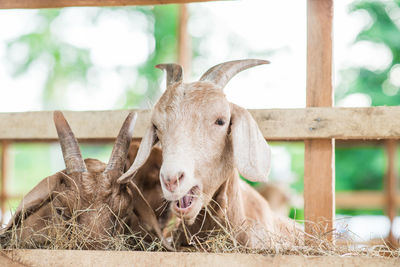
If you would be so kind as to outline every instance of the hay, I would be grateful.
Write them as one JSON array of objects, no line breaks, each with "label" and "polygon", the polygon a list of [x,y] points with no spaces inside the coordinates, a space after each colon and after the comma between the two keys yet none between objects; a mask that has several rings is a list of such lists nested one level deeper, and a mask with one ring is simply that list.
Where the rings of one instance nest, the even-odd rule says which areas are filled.
[{"label": "hay", "polygon": [[[91,209],[74,211],[68,220],[60,220],[54,219],[50,221],[42,220],[47,225],[38,232],[24,225],[24,219],[18,225],[14,225],[9,229],[3,232],[0,237],[0,249],[54,249],[59,250],[63,249],[72,250],[85,250],[89,249],[121,251],[128,250],[153,251],[164,251],[161,241],[152,234],[143,229],[139,232],[133,230],[115,215],[115,219],[111,228],[106,230],[105,233],[99,234],[95,233],[93,229],[85,227],[78,223],[78,217],[83,213],[88,212],[92,212]],[[29,237],[24,239],[22,234],[25,231],[29,233]],[[53,218],[57,218],[60,216],[53,213]],[[105,206],[102,208],[109,208]]]},{"label": "hay", "polygon": [[[267,236],[269,237],[262,240],[264,245],[257,248],[249,248],[249,246],[241,245],[235,238],[243,229],[234,229],[226,219],[222,224],[215,215],[215,211],[208,209],[207,214],[213,218],[216,223],[221,227],[217,229],[195,233],[191,235],[183,225],[182,230],[190,247],[179,248],[181,251],[192,252],[225,253],[239,253],[269,255],[269,256],[282,255],[317,256],[354,256],[377,257],[400,257],[400,248],[382,239],[378,242],[372,243],[359,243],[354,241],[357,236],[349,231],[345,233],[339,233],[335,230],[326,229],[326,224],[322,223],[318,224],[311,222],[313,231],[312,234],[308,234],[303,231],[295,231],[289,236],[282,236],[271,233],[263,233],[262,237]],[[293,228],[297,228],[294,224]],[[246,231],[250,229],[244,229]]]},{"label": "hay", "polygon": [[180,249],[181,251],[192,252],[225,253],[239,253],[269,255],[289,255],[312,256],[356,256],[379,257],[400,257],[400,249],[393,248],[389,243],[382,239],[379,245],[368,244],[368,243],[363,244],[357,243],[348,238],[344,239],[342,235],[334,234],[333,241],[327,238],[329,232],[323,232],[316,236],[306,234],[306,242],[301,238],[294,244],[287,242],[287,238],[271,235],[273,242],[273,246],[266,246],[262,248],[251,248],[240,244],[233,238],[234,234],[228,234],[223,230],[214,230],[208,232],[208,237],[200,239],[195,235],[190,238],[190,243],[191,247],[185,247]]},{"label": "hay", "polygon": [[[218,219],[214,218],[221,228],[208,231],[203,231],[192,234],[188,232],[184,233],[191,247],[179,247],[174,241],[174,233],[178,231],[175,226],[178,219],[174,218],[169,225],[169,229],[175,228],[172,232],[168,233],[172,245],[177,251],[219,253],[240,253],[268,255],[334,256],[357,256],[380,257],[400,257],[400,249],[395,249],[383,240],[380,245],[356,244],[349,235],[345,236],[334,231],[327,231],[319,225],[315,225],[313,235],[308,234],[285,237],[269,234],[270,238],[264,247],[253,249],[240,244],[235,237],[240,229],[233,229],[228,222],[221,223]],[[135,232],[119,219],[116,217],[114,227],[107,233],[93,237],[92,231],[77,223],[78,216],[83,212],[89,212],[85,210],[75,212],[70,220],[66,221],[62,220],[49,224],[42,231],[34,233],[25,240],[21,239],[21,230],[24,226],[22,221],[20,227],[14,226],[2,234],[0,240],[0,249],[57,249],[78,250],[91,249],[115,251],[125,251],[129,250],[144,251],[166,251],[161,241],[149,233],[143,234],[146,230],[142,229],[141,234]],[[124,234],[117,233],[115,229],[125,228]],[[334,243],[328,237],[332,232]],[[46,241],[38,244],[37,239]],[[208,211],[209,216],[214,216],[212,212]],[[303,242],[307,239],[307,245]],[[297,239],[294,243],[293,238]]]}]

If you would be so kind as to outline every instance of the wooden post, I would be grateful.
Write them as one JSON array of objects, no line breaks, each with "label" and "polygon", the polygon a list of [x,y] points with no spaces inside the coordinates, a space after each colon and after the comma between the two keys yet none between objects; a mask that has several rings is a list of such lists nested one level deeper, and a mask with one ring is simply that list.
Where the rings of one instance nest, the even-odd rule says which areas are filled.
[{"label": "wooden post", "polygon": [[[335,210],[334,205],[334,198],[335,184],[334,173],[335,169],[334,160],[334,139],[320,139],[316,140],[305,140],[304,186],[304,196],[305,228],[306,232],[312,234],[322,234],[321,231],[328,233],[328,239],[332,238],[331,229],[332,231]],[[333,7],[333,0],[307,0],[307,7],[307,107],[331,107],[333,103],[332,76],[332,29]]]},{"label": "wooden post", "polygon": [[3,224],[4,220],[4,215],[6,212],[7,192],[7,186],[8,172],[8,168],[9,152],[8,154],[9,147],[9,143],[5,141],[2,142],[1,159],[1,169],[0,184],[1,188],[0,195],[0,203],[1,201],[0,208],[1,212],[0,225]]},{"label": "wooden post", "polygon": [[397,245],[396,239],[393,234],[393,222],[396,215],[396,211],[397,177],[397,144],[396,140],[390,139],[386,141],[387,166],[387,171],[385,179],[385,204],[386,213],[389,218],[390,222],[390,230],[388,238],[389,243],[393,246]]},{"label": "wooden post", "polygon": [[179,10],[178,33],[178,63],[182,65],[184,69],[185,73],[184,78],[189,79],[191,75],[191,64],[192,54],[191,41],[190,37],[188,33],[188,25],[189,15],[188,6],[184,4],[179,5]]}]

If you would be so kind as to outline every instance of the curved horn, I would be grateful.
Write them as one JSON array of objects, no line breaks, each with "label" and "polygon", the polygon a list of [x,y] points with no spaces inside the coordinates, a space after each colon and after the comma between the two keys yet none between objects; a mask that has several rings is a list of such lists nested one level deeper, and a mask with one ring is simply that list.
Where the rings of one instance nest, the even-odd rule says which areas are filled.
[{"label": "curved horn", "polygon": [[183,78],[183,69],[181,65],[173,63],[169,64],[159,64],[155,66],[157,68],[162,70],[166,70],[167,74],[167,87],[174,83],[181,82]]},{"label": "curved horn", "polygon": [[132,138],[133,131],[136,121],[137,117],[137,113],[133,112],[130,112],[123,124],[121,128],[117,138],[114,145],[111,156],[105,170],[106,171],[117,169],[123,172],[129,148]]},{"label": "curved horn", "polygon": [[78,143],[69,125],[61,111],[54,111],[54,121],[57,132],[61,146],[67,174],[75,172],[86,172],[87,170],[86,166],[82,158]]},{"label": "curved horn", "polygon": [[231,61],[219,64],[211,68],[205,73],[204,73],[200,79],[200,81],[207,81],[211,82],[215,84],[222,89],[223,89],[230,79],[238,73],[249,68],[259,65],[264,64],[269,64],[270,62],[266,60],[250,59],[246,59],[244,60],[239,60]]}]

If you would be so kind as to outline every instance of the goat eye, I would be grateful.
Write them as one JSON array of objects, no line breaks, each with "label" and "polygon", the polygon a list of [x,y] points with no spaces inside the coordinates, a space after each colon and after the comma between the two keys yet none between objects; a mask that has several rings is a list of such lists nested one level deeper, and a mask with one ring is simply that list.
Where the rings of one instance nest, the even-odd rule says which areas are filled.
[{"label": "goat eye", "polygon": [[58,215],[62,216],[64,212],[64,209],[62,208],[56,207],[55,210]]},{"label": "goat eye", "polygon": [[219,118],[215,121],[215,123],[216,125],[223,126],[225,123],[223,119]]},{"label": "goat eye", "polygon": [[156,131],[158,130],[157,126],[153,123],[153,126]]}]

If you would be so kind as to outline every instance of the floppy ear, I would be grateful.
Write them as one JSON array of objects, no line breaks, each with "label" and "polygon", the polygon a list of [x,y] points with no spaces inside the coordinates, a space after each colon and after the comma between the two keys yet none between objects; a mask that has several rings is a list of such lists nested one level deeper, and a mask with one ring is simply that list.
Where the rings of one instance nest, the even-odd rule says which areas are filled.
[{"label": "floppy ear", "polygon": [[247,110],[231,103],[231,138],[235,163],[240,174],[251,181],[266,182],[267,180],[270,169],[271,153],[270,148],[263,136],[255,121]]},{"label": "floppy ear", "polygon": [[140,144],[140,146],[135,159],[133,163],[126,173],[125,171],[125,173],[116,181],[120,184],[123,184],[129,182],[132,177],[137,173],[138,169],[144,165],[148,158],[151,152],[153,146],[157,143],[158,139],[156,134],[156,130],[152,124],[148,129]]},{"label": "floppy ear", "polygon": [[5,228],[3,229],[8,230],[14,225],[19,225],[22,218],[26,213],[30,214],[36,211],[48,201],[55,189],[60,185],[62,176],[61,172],[56,174],[48,177],[44,179],[29,192],[22,200],[16,211]]}]

